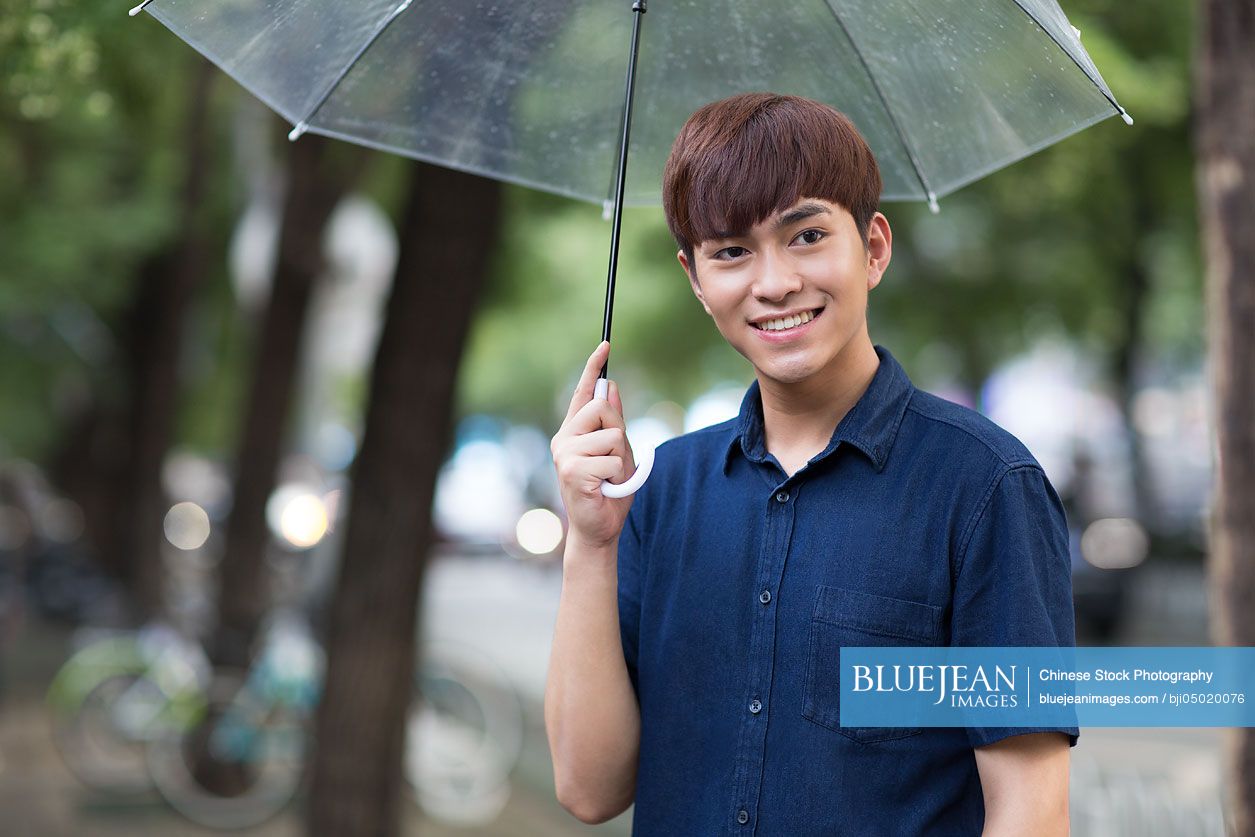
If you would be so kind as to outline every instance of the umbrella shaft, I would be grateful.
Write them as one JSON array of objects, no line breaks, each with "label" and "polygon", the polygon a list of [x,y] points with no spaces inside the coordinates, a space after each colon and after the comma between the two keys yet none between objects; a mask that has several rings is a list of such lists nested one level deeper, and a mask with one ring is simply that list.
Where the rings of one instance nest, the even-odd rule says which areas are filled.
[{"label": "umbrella shaft", "polygon": [[[622,129],[615,183],[612,231],[602,336],[603,341],[610,341],[614,295],[615,290],[628,152],[629,145],[637,59],[639,50],[641,18],[646,11],[646,0],[632,0],[633,21],[622,116]],[[608,374],[608,360],[600,372],[599,377],[606,378]]]}]

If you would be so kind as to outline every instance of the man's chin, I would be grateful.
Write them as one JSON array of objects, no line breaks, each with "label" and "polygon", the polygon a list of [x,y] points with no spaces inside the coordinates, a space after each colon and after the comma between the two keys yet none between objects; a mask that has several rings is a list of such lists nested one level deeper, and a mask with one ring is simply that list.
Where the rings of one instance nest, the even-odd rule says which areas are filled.
[{"label": "man's chin", "polygon": [[814,364],[806,363],[773,362],[755,366],[758,377],[769,379],[778,384],[787,386],[792,385],[802,384],[815,377],[819,369]]}]

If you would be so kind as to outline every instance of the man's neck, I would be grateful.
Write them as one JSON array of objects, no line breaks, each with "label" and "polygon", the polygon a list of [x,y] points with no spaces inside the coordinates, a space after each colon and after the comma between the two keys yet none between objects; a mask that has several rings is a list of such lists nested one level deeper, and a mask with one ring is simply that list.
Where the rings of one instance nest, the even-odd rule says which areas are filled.
[{"label": "man's neck", "polygon": [[875,375],[880,361],[870,340],[865,337],[854,339],[828,368],[802,382],[787,385],[759,375],[760,394],[763,408],[765,444],[768,451],[775,455],[790,475],[826,447],[839,423],[864,393]]}]

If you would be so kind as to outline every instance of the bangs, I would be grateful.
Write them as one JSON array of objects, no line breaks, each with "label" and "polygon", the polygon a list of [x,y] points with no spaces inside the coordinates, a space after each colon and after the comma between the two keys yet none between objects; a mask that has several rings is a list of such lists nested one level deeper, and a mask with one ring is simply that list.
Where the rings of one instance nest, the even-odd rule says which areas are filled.
[{"label": "bangs", "polygon": [[879,200],[881,180],[874,156],[848,118],[828,106],[806,99],[762,93],[741,95],[707,105],[695,113],[680,132],[664,170],[664,208],[670,230],[681,248],[691,256],[693,247],[705,241],[742,235],[757,223],[805,198],[823,198],[844,207],[853,216],[863,241]]}]

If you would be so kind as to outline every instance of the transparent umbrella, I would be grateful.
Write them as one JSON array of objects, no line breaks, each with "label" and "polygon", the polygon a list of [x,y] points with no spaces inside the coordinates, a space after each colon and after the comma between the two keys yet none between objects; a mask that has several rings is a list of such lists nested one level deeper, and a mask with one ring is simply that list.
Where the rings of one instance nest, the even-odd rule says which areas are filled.
[{"label": "transparent umbrella", "polygon": [[[763,90],[798,95],[830,104],[848,115],[870,144],[881,167],[885,200],[922,200],[936,212],[938,198],[1111,115],[1131,119],[1112,94],[1055,0],[657,0],[649,6],[648,34],[640,37],[646,0],[532,0],[526,3],[472,0],[146,0],[130,12],[147,11],[294,125],[293,140],[306,130],[466,171],[602,204],[614,219],[602,339],[609,340],[622,204],[658,204],[662,168],[671,143],[687,117],[702,104],[741,92]],[[632,492],[648,474],[649,459],[643,457],[635,476],[622,486],[602,485],[611,497]],[[607,369],[601,370],[598,393],[604,394]]]}]

